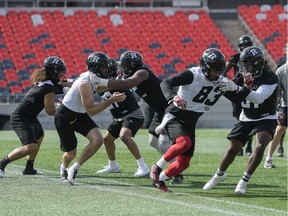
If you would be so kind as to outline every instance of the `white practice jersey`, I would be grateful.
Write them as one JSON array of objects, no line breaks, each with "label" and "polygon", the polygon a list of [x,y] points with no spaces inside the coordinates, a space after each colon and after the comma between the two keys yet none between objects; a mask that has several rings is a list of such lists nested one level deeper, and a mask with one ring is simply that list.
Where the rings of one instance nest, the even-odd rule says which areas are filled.
[{"label": "white practice jersey", "polygon": [[[210,109],[218,100],[225,92],[221,91],[219,86],[218,88],[218,84],[214,83],[208,80],[202,71],[203,70],[199,67],[194,67],[189,69],[193,75],[193,81],[191,84],[185,85],[181,85],[178,90],[177,95],[182,98],[187,102],[187,110],[197,112],[201,112],[201,113],[209,111]],[[223,77],[221,81],[227,81],[228,78],[224,77]]]},{"label": "white practice jersey", "polygon": [[79,77],[73,84],[64,97],[62,101],[63,104],[69,109],[75,112],[81,113],[85,113],[86,111],[83,105],[78,87],[80,82],[86,82],[90,83],[93,88],[93,91],[91,92],[95,92],[97,85],[93,84],[90,80],[89,72],[83,72]]}]

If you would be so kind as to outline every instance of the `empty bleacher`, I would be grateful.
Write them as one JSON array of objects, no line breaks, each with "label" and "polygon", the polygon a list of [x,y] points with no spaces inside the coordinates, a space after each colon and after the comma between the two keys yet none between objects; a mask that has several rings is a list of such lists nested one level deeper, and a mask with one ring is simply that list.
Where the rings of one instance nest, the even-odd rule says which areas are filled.
[{"label": "empty bleacher", "polygon": [[253,5],[249,6],[243,5],[239,6],[238,10],[239,14],[247,24],[267,51],[273,58],[276,64],[285,58],[286,58],[285,53],[285,47],[287,43],[287,31],[288,13],[287,6],[277,5],[272,5],[265,4],[263,5]]},{"label": "empty bleacher", "polygon": [[[117,58],[125,51],[129,49],[138,51],[143,54],[146,64],[159,76],[166,77],[179,71],[197,64],[202,53],[206,48],[213,47],[221,49],[226,56],[230,56],[234,51],[225,37],[216,26],[205,10],[195,11],[191,10],[183,11],[166,10],[152,11],[98,10],[67,10],[39,11],[35,10],[29,11],[22,10],[16,11],[10,10],[4,15],[0,15],[0,46],[1,78],[9,89],[11,94],[23,93],[29,89],[29,75],[37,68],[41,67],[42,62],[48,55],[58,55],[66,62],[68,70],[68,77],[75,77],[86,68],[85,58],[93,51],[101,51],[106,52],[112,57]],[[7,93],[7,88],[1,93]]]},{"label": "empty bleacher", "polygon": [[[215,24],[206,10],[194,10],[190,9],[182,10],[163,9],[159,10],[131,10],[101,9],[97,10],[70,9],[38,10],[0,10],[0,95],[12,94],[13,95],[22,94],[28,91],[31,85],[30,76],[33,71],[41,66],[44,59],[50,55],[57,55],[64,59],[68,69],[67,76],[72,78],[77,76],[86,69],[85,59],[92,51],[100,51],[107,52],[111,57],[118,58],[120,54],[129,49],[139,51],[144,57],[145,63],[158,75],[163,78],[167,77],[184,69],[198,64],[199,58],[204,50],[210,47],[220,48],[227,58],[235,52],[225,36]],[[273,58],[276,63],[285,57],[284,48],[287,41],[287,7],[280,5],[254,5],[248,6],[242,5],[237,8],[239,14]]]}]

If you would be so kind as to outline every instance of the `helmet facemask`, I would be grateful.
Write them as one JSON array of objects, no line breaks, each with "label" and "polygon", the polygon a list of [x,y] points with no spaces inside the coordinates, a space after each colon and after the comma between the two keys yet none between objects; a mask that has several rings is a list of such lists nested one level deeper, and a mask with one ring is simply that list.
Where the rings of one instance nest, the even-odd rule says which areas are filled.
[{"label": "helmet facemask", "polygon": [[243,74],[247,73],[251,73],[254,78],[261,76],[263,68],[264,68],[264,53],[259,47],[251,46],[252,47],[248,47],[243,50],[240,55],[238,64],[239,70],[239,72]]}]

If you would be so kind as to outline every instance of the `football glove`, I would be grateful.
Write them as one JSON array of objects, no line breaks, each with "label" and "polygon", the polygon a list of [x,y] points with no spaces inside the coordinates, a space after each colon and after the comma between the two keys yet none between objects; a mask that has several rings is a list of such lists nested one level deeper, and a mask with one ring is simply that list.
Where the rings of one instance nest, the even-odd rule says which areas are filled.
[{"label": "football glove", "polygon": [[182,98],[177,95],[175,97],[174,95],[173,101],[172,99],[174,105],[179,108],[183,110],[186,110],[187,106],[187,102]]},{"label": "football glove", "polygon": [[220,87],[221,91],[237,91],[239,90],[239,86],[237,85],[232,81],[228,79],[221,81],[218,86]]},{"label": "football glove", "polygon": [[244,84],[247,89],[252,89],[253,84],[254,80],[254,79],[251,73],[245,73],[243,74]]}]

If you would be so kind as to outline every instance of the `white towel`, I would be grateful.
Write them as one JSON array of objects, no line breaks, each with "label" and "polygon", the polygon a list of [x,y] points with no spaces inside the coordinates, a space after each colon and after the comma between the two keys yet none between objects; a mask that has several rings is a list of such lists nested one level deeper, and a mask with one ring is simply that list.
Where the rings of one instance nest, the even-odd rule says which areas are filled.
[{"label": "white towel", "polygon": [[154,131],[155,131],[156,134],[160,134],[160,133],[164,128],[169,120],[173,119],[174,117],[175,119],[175,116],[169,113],[165,114],[160,125],[156,127]]}]

